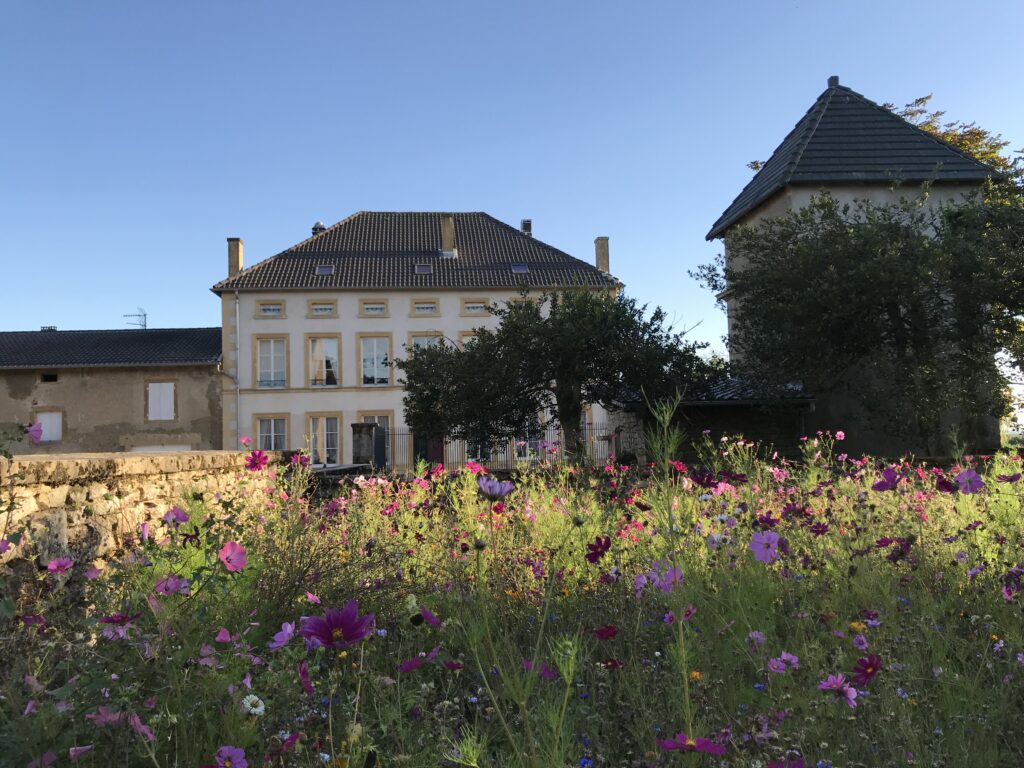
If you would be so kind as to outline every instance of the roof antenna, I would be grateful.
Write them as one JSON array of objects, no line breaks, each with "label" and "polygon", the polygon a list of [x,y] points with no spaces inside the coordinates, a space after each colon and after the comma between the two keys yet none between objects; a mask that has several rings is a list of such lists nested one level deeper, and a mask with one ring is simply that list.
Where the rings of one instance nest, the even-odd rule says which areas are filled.
[{"label": "roof antenna", "polygon": [[123,314],[124,318],[134,319],[126,324],[143,329],[147,329],[147,312],[142,308],[137,306],[138,314]]}]

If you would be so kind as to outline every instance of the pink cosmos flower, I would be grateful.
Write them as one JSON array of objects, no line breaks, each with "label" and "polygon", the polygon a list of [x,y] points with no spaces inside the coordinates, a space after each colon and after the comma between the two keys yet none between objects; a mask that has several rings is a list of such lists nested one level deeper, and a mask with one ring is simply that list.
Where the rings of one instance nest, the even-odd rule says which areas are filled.
[{"label": "pink cosmos flower", "polygon": [[228,745],[224,745],[219,748],[216,754],[216,768],[247,768],[248,764],[245,755],[244,749]]},{"label": "pink cosmos flower", "polygon": [[244,436],[239,438],[239,442],[242,446],[247,447],[253,442],[251,437]]},{"label": "pink cosmos flower", "polygon": [[793,669],[799,669],[799,657],[785,651],[780,654],[780,659]]},{"label": "pink cosmos flower", "polygon": [[156,740],[154,733],[150,727],[141,721],[137,713],[132,713],[128,719],[129,724],[134,731],[144,738],[152,742]]},{"label": "pink cosmos flower", "polygon": [[25,433],[33,443],[39,443],[41,440],[43,429],[42,424],[38,422],[25,426]]},{"label": "pink cosmos flower", "polygon": [[70,570],[73,566],[74,562],[71,558],[61,557],[50,561],[47,566],[48,571],[53,574],[63,574]]},{"label": "pink cosmos flower", "polygon": [[318,605],[322,603],[320,599],[317,595],[307,591],[304,595],[309,603]]},{"label": "pink cosmos flower", "polygon": [[308,668],[308,663],[303,659],[298,665],[297,669],[304,692],[310,697],[314,697],[314,689],[311,683]]},{"label": "pink cosmos flower", "polygon": [[833,693],[839,698],[843,699],[847,706],[851,708],[856,708],[856,700],[858,693],[856,689],[849,685],[842,674],[829,675],[825,680],[820,682],[818,688],[821,690]]},{"label": "pink cosmos flower", "polygon": [[245,464],[246,469],[254,472],[264,469],[267,465],[269,460],[267,454],[261,450],[254,450],[246,457]]},{"label": "pink cosmos flower", "polygon": [[754,553],[755,559],[766,564],[770,564],[778,559],[779,534],[773,531],[758,531],[752,537],[749,548]]},{"label": "pink cosmos flower", "polygon": [[835,433],[835,440],[838,441],[842,441],[845,439],[845,435],[844,431],[838,429]]},{"label": "pink cosmos flower", "polygon": [[777,674],[784,674],[787,669],[785,662],[780,658],[773,658],[768,661],[768,670]]},{"label": "pink cosmos flower", "polygon": [[228,541],[219,551],[219,558],[229,572],[235,572],[240,571],[245,568],[247,563],[246,556],[246,550],[241,545],[234,541]]},{"label": "pink cosmos flower", "polygon": [[421,608],[421,615],[428,625],[435,627],[440,627],[442,623],[440,619],[429,610],[425,608]]},{"label": "pink cosmos flower", "polygon": [[99,727],[112,726],[116,726],[120,725],[124,722],[126,715],[124,712],[114,712],[105,706],[100,706],[95,713],[86,714],[85,718],[93,722],[93,724]]},{"label": "pink cosmos flower", "polygon": [[230,632],[225,628],[223,627],[219,629],[214,641],[221,643],[231,643],[231,637]]},{"label": "pink cosmos flower", "polygon": [[348,648],[363,640],[372,633],[375,618],[374,613],[358,616],[358,600],[352,599],[341,609],[326,609],[323,617],[301,617],[299,633],[305,638],[308,649],[314,649],[322,646],[328,648],[340,650]]}]

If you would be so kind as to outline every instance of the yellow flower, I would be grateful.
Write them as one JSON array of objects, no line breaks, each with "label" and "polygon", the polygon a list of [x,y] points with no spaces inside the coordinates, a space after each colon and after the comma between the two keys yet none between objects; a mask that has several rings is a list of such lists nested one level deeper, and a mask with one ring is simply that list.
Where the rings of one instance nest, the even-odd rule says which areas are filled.
[{"label": "yellow flower", "polygon": [[702,673],[698,670],[694,670],[689,673],[690,680],[695,681],[702,681],[703,677]]},{"label": "yellow flower", "polygon": [[850,623],[850,628],[859,633],[863,633],[866,631],[867,627],[865,623],[860,621],[855,621]]}]

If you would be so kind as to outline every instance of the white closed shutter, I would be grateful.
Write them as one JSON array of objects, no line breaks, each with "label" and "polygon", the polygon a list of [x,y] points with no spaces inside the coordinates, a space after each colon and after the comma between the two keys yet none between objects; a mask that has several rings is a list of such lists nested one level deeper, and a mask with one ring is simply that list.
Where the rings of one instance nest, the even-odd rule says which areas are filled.
[{"label": "white closed shutter", "polygon": [[40,442],[59,442],[62,438],[62,426],[63,416],[61,412],[57,411],[48,411],[46,412],[39,412],[36,417],[37,421],[42,427],[42,431]]},{"label": "white closed shutter", "polygon": [[148,383],[148,397],[147,420],[171,420],[175,419],[174,408],[174,382],[168,383]]}]

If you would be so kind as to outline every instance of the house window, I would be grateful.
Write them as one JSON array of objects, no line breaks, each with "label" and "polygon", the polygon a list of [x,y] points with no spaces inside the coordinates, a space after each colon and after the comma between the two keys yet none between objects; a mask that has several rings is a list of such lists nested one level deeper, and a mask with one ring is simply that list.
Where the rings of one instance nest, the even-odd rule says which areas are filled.
[{"label": "house window", "polygon": [[381,386],[390,384],[390,341],[388,337],[361,337],[361,378],[363,386]]},{"label": "house window", "polygon": [[36,413],[35,421],[41,425],[42,429],[40,442],[58,442],[62,440],[63,413],[60,411],[42,411]]},{"label": "house window", "polygon": [[316,265],[314,271],[316,276],[329,276],[334,274],[335,270],[334,265]]},{"label": "house window", "polygon": [[431,348],[438,347],[441,342],[441,336],[436,334],[415,334],[410,336],[411,345],[414,349],[425,348]]},{"label": "house window", "polygon": [[307,316],[311,318],[337,317],[337,305],[336,301],[309,301]]},{"label": "house window", "polygon": [[388,316],[388,304],[386,300],[362,300],[360,303],[360,317],[384,317]]},{"label": "house window", "polygon": [[433,265],[428,263],[423,264],[414,264],[414,274],[433,274]]},{"label": "house window", "polygon": [[58,374],[55,372],[51,373],[42,373],[40,377],[42,383],[54,383],[58,381]]},{"label": "house window", "polygon": [[287,420],[283,417],[257,418],[259,442],[259,450],[274,451],[286,449],[286,438]]},{"label": "house window", "polygon": [[476,340],[476,334],[471,331],[464,331],[460,333],[460,340],[464,349],[469,343],[470,343]]},{"label": "house window", "polygon": [[314,337],[309,339],[309,357],[310,387],[328,387],[339,386],[339,346],[337,337]]},{"label": "house window", "polygon": [[414,300],[412,303],[412,316],[438,316],[438,302],[435,300]]},{"label": "house window", "polygon": [[286,348],[287,340],[283,338],[258,339],[258,388],[286,388]]},{"label": "house window", "polygon": [[489,314],[488,305],[488,300],[484,299],[463,299],[462,304],[462,315],[467,316],[480,316]]},{"label": "house window", "polygon": [[171,421],[175,419],[175,384],[171,382],[152,382],[147,384],[146,399],[146,421]]},{"label": "house window", "polygon": [[284,302],[278,301],[269,301],[267,302],[257,302],[257,317],[268,318],[281,318],[285,317],[285,306]]},{"label": "house window", "polygon": [[339,445],[339,418],[335,416],[311,416],[309,422],[311,459],[314,464],[340,464]]}]

